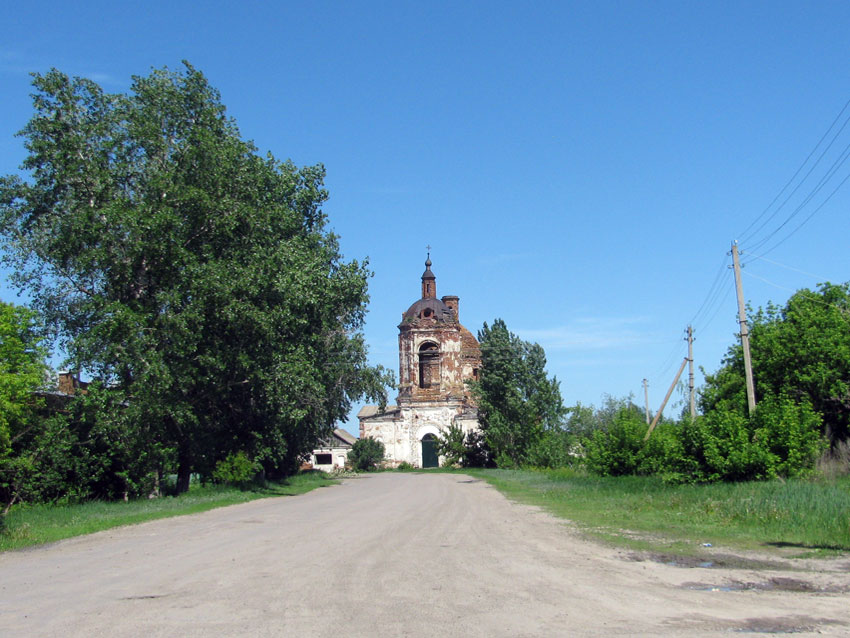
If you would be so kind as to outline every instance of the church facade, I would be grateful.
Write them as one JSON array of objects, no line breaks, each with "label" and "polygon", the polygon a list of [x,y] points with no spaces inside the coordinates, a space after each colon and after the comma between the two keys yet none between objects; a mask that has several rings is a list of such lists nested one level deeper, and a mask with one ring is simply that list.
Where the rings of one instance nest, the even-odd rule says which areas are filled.
[{"label": "church facade", "polygon": [[477,378],[481,360],[479,345],[473,334],[459,323],[459,297],[450,295],[437,298],[436,279],[431,269],[430,254],[425,263],[426,269],[421,278],[421,298],[404,311],[399,327],[399,393],[396,406],[388,406],[382,413],[377,406],[365,406],[358,414],[361,438],[370,437],[381,441],[385,445],[386,464],[393,467],[405,461],[416,467],[437,467],[440,463],[435,444],[437,437],[454,425],[466,432],[479,428],[478,413],[465,382]]}]

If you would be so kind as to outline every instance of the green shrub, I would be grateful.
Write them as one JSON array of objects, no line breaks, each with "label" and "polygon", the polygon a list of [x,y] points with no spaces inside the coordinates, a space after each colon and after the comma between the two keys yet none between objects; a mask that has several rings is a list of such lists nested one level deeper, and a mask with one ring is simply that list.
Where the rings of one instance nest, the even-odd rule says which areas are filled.
[{"label": "green shrub", "polygon": [[539,439],[531,445],[528,454],[528,465],[537,468],[552,468],[565,467],[571,464],[573,460],[569,453],[572,446],[572,436],[565,430],[554,429],[544,431]]},{"label": "green shrub", "polygon": [[753,417],[754,436],[773,458],[772,467],[774,474],[785,478],[801,476],[809,473],[814,469],[816,461],[829,445],[821,433],[822,419],[807,400],[799,404],[787,397],[768,397],[761,402]]},{"label": "green shrub", "polygon": [[212,473],[212,478],[215,483],[240,486],[248,483],[252,480],[259,470],[259,465],[250,459],[245,452],[240,451],[235,453],[231,453],[224,459],[219,461],[216,465]]},{"label": "green shrub", "polygon": [[681,428],[681,454],[668,460],[666,475],[676,482],[738,481],[801,476],[812,471],[818,458],[825,448],[826,442],[820,433],[821,419],[807,402],[799,404],[787,397],[768,397],[762,400],[753,416],[748,418],[736,411],[715,410],[693,421],[685,420]]},{"label": "green shrub", "polygon": [[404,461],[400,463],[396,469],[401,472],[408,472],[413,470],[414,468],[411,464],[406,461]]},{"label": "green shrub", "polygon": [[348,459],[355,469],[363,471],[374,471],[383,460],[385,455],[385,448],[383,442],[370,438],[363,438],[356,441],[348,455]]},{"label": "green shrub", "polygon": [[602,476],[616,476],[638,474],[644,461],[643,440],[647,427],[644,421],[634,411],[624,408],[618,411],[608,426],[594,431],[584,442],[585,454],[585,462],[589,470]]},{"label": "green shrub", "polygon": [[466,449],[466,439],[465,434],[461,427],[453,423],[449,428],[438,435],[436,444],[439,455],[445,458],[444,465],[448,466],[452,466],[461,464],[465,455]]}]

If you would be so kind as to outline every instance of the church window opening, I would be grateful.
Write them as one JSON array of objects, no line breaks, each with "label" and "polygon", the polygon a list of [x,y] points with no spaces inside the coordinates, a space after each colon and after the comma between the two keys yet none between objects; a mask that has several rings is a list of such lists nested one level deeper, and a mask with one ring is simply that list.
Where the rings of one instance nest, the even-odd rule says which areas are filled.
[{"label": "church window opening", "polygon": [[423,389],[436,388],[440,388],[440,356],[437,344],[432,342],[425,342],[419,349],[419,387]]},{"label": "church window opening", "polygon": [[333,461],[332,460],[332,454],[316,454],[315,457],[316,458],[315,465],[331,465]]}]

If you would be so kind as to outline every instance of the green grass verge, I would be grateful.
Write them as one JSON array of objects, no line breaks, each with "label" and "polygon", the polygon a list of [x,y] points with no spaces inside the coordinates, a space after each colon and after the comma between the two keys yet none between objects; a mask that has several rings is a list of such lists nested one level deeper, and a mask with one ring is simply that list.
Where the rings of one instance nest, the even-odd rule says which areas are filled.
[{"label": "green grass verge", "polygon": [[540,471],[518,470],[472,470],[467,472],[483,478],[511,499],[541,507],[558,516],[571,520],[584,532],[620,545],[634,548],[689,553],[704,543],[745,549],[796,548],[798,556],[822,555],[850,551],[850,478],[751,482],[670,486],[653,477],[626,477],[608,478],[583,476],[568,470]]},{"label": "green grass verge", "polygon": [[201,512],[220,507],[270,497],[297,495],[339,482],[321,472],[310,472],[297,475],[278,483],[271,483],[264,487],[254,487],[243,490],[226,486],[193,486],[188,492],[179,496],[118,502],[91,501],[77,504],[57,505],[45,504],[16,506],[10,511],[6,518],[4,531],[0,532],[0,551],[15,549],[41,544],[130,524],[134,524],[157,519]]}]

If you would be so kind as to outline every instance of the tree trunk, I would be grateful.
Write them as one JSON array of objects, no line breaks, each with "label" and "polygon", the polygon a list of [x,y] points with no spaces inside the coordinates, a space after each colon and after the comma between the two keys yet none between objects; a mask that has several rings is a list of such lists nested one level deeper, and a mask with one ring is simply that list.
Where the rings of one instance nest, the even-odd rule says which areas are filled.
[{"label": "tree trunk", "polygon": [[178,472],[176,490],[178,494],[187,492],[189,489],[191,473],[191,456],[189,452],[186,448],[186,444],[181,444],[178,453]]}]

